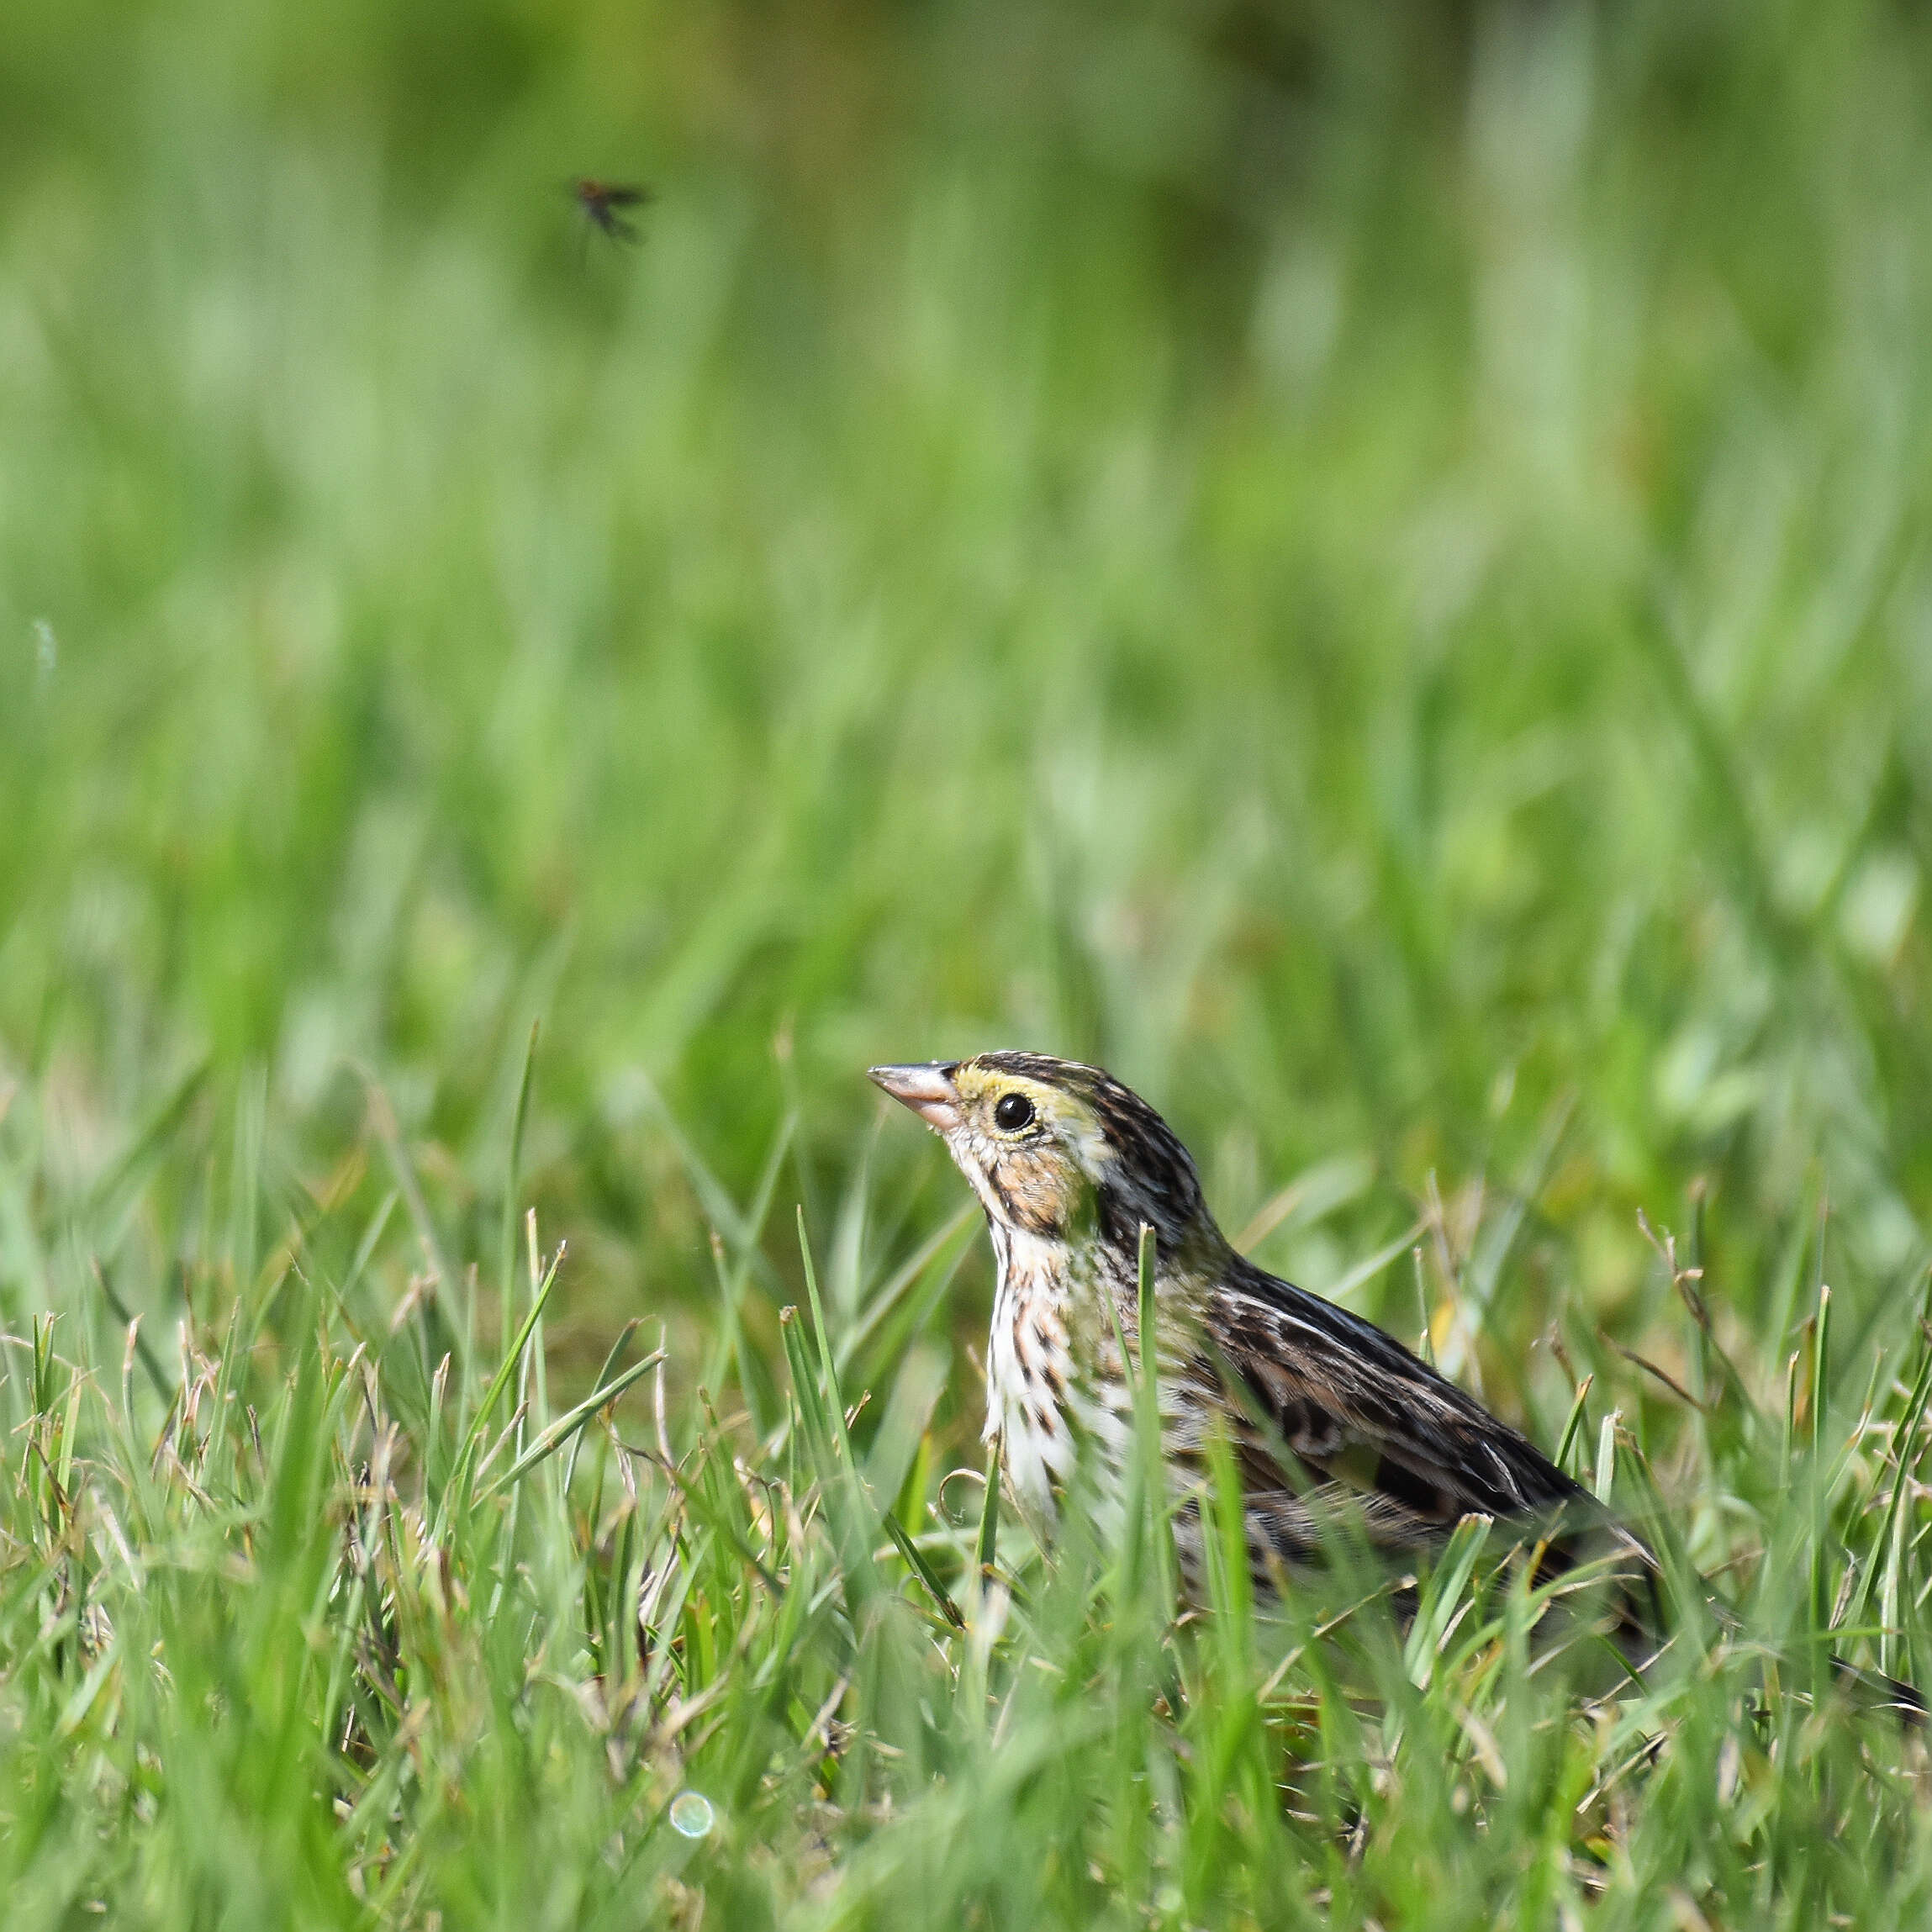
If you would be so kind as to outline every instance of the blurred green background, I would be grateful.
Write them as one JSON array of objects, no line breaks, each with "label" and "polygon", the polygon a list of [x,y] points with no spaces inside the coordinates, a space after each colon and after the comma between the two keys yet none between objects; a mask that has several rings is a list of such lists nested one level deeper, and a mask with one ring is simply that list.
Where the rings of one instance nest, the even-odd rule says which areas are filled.
[{"label": "blurred green background", "polygon": [[[1932,1032],[1921,878],[1932,852],[1932,567],[1925,460],[1932,287],[1927,16],[1903,4],[1377,5],[1229,0],[727,0],[146,5],[13,0],[0,46],[0,1312],[10,1326],[81,1294],[88,1264],[66,1211],[134,1176],[113,1259],[128,1301],[169,1322],[208,1275],[245,1272],[277,1233],[234,1205],[361,1189],[367,1075],[389,1096],[457,1259],[494,1254],[516,1089],[531,1021],[544,1021],[524,1167],[547,1235],[571,1239],[561,1354],[597,1361],[618,1318],[668,1312],[687,1375],[717,1293],[689,1149],[742,1199],[789,1111],[800,1121],[748,1317],[764,1336],[795,1272],[789,1199],[860,1276],[902,1255],[963,1198],[939,1153],[863,1085],[865,1064],[1019,1044],[1101,1059],[1171,1115],[1231,1229],[1303,1176],[1263,1256],[1322,1288],[1426,1212],[1451,1248],[1500,1201],[1525,1211],[1498,1254],[1488,1370],[1512,1409],[1526,1345],[1556,1315],[1638,1335],[1669,1294],[1634,1214],[1684,1227],[1705,1201],[1707,1286],[1771,1360],[1811,1275],[1833,1280],[1860,1328],[1914,1287],[1932,1189]],[[586,232],[566,192],[578,173],[653,184],[639,248]],[[1417,1280],[1404,1263],[1358,1301],[1412,1336]],[[984,1321],[983,1248],[953,1298],[963,1338]],[[965,1433],[979,1398],[959,1364],[949,1412]]]}]

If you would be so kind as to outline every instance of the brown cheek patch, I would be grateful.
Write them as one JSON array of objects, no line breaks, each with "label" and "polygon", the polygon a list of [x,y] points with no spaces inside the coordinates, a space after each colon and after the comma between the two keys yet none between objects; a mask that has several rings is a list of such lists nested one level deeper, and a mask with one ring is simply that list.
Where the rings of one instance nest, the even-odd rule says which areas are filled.
[{"label": "brown cheek patch", "polygon": [[1057,1162],[1036,1153],[1021,1152],[1009,1154],[995,1167],[995,1184],[1003,1203],[1015,1223],[1036,1234],[1050,1235],[1063,1224],[1065,1211],[1064,1184]]}]

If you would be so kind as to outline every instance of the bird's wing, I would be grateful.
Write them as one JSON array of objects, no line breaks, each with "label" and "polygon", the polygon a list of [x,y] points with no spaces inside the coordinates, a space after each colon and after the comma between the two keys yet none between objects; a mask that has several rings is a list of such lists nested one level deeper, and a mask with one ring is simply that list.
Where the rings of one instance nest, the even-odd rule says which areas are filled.
[{"label": "bird's wing", "polygon": [[1372,1543],[1395,1549],[1438,1542],[1462,1515],[1605,1523],[1593,1500],[1530,1444],[1375,1326],[1238,1259],[1208,1303],[1206,1333],[1243,1417],[1236,1433],[1248,1492],[1280,1492],[1289,1522],[1299,1515],[1291,1497],[1348,1505]]}]

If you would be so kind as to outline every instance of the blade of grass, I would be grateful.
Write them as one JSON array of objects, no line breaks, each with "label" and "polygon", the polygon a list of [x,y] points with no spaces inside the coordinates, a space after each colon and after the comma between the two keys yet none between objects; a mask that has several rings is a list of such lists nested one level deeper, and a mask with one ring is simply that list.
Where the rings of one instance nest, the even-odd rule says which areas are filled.
[{"label": "blade of grass", "polygon": [[656,1352],[634,1364],[586,1397],[546,1428],[506,1470],[492,1481],[476,1499],[480,1502],[488,1502],[545,1460],[594,1416],[656,1365],[661,1358]]},{"label": "blade of grass", "polygon": [[1454,1528],[1438,1561],[1431,1571],[1404,1649],[1404,1667],[1411,1682],[1418,1689],[1426,1689],[1430,1681],[1437,1654],[1491,1528],[1491,1518],[1474,1514],[1463,1517]]},{"label": "blade of grass", "polygon": [[1812,1544],[1810,1569],[1810,1610],[1813,1634],[1822,1640],[1828,1634],[1832,1613],[1826,1531],[1829,1502],[1824,1445],[1824,1429],[1829,1387],[1831,1292],[1828,1285],[1820,1287],[1812,1343],[1809,1460],[1812,1512]]},{"label": "blade of grass", "polygon": [[979,1222],[981,1212],[977,1201],[971,1199],[929,1236],[870,1300],[863,1312],[842,1336],[836,1354],[841,1370],[848,1367],[853,1358],[909,1288],[960,1232]]},{"label": "blade of grass", "polygon": [[[635,1317],[627,1322],[607,1354],[594,1383],[594,1388],[610,1383],[616,1370],[618,1363],[636,1332],[642,1324],[642,1317]],[[578,1443],[573,1444],[570,1459],[567,1464],[563,1481],[564,1493],[568,1493],[573,1476],[582,1438],[580,1435]],[[665,1350],[662,1344],[657,1352],[656,1366],[661,1366],[665,1358]]]},{"label": "blade of grass", "polygon": [[152,1349],[140,1333],[136,1317],[131,1313],[114,1288],[110,1276],[98,1257],[91,1257],[92,1271],[108,1305],[129,1335],[136,1354],[156,1390],[166,1402],[172,1399],[173,1389]]},{"label": "blade of grass", "polygon": [[997,1437],[987,1450],[982,1508],[975,1544],[976,1572],[983,1582],[992,1579],[995,1570],[1000,1475],[1000,1444]]},{"label": "blade of grass", "polygon": [[467,1502],[467,1487],[478,1441],[488,1420],[515,1375],[525,1351],[539,1324],[545,1305],[557,1280],[567,1245],[561,1241],[532,1297],[531,1304],[509,1349],[506,1352],[472,1418],[436,1516],[437,1533],[433,1539],[441,1543],[442,1528],[450,1520],[452,1501],[459,1507]]},{"label": "blade of grass", "polygon": [[916,1574],[948,1623],[956,1629],[965,1630],[967,1622],[952,1597],[945,1589],[930,1564],[889,1509],[883,1513],[882,1522],[891,1539]]},{"label": "blade of grass", "polygon": [[1399,1237],[1355,1265],[1323,1291],[1325,1300],[1341,1302],[1374,1279],[1411,1247],[1427,1223],[1417,1220]]},{"label": "blade of grass", "polygon": [[1561,1433],[1553,1460],[1559,1470],[1566,1470],[1570,1455],[1581,1432],[1586,1425],[1586,1401],[1594,1378],[1592,1374],[1586,1374],[1578,1386],[1565,1427]]},{"label": "blade of grass", "polygon": [[823,1375],[830,1435],[847,1469],[855,1468],[846,1423],[844,1404],[817,1282],[816,1268],[805,1227],[803,1204],[797,1208],[797,1228],[807,1288],[816,1334],[820,1370]]},{"label": "blade of grass", "polygon": [[763,1437],[767,1427],[759,1408],[757,1365],[747,1354],[743,1340],[741,1307],[755,1266],[763,1260],[762,1242],[784,1163],[792,1147],[799,1119],[795,1110],[788,1110],[769,1149],[736,1245],[736,1258],[726,1266],[725,1239],[714,1227],[712,1233],[714,1264],[720,1287],[723,1318],[705,1373],[705,1386],[716,1389],[729,1366],[736,1365],[740,1388],[755,1433]]},{"label": "blade of grass", "polygon": [[516,1265],[516,1236],[522,1147],[533,1083],[535,1059],[541,1033],[541,1020],[532,1020],[513,1110],[504,1179],[499,1231],[500,1338],[509,1335],[513,1322]]}]

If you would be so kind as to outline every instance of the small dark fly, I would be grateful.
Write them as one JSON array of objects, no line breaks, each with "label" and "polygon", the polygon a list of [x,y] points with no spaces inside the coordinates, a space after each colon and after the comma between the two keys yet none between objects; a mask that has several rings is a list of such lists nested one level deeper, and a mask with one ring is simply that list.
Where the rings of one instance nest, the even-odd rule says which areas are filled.
[{"label": "small dark fly", "polygon": [[647,205],[654,198],[653,191],[642,185],[610,182],[583,177],[571,182],[570,194],[587,221],[615,242],[636,243],[641,239],[639,229],[626,212]]}]

